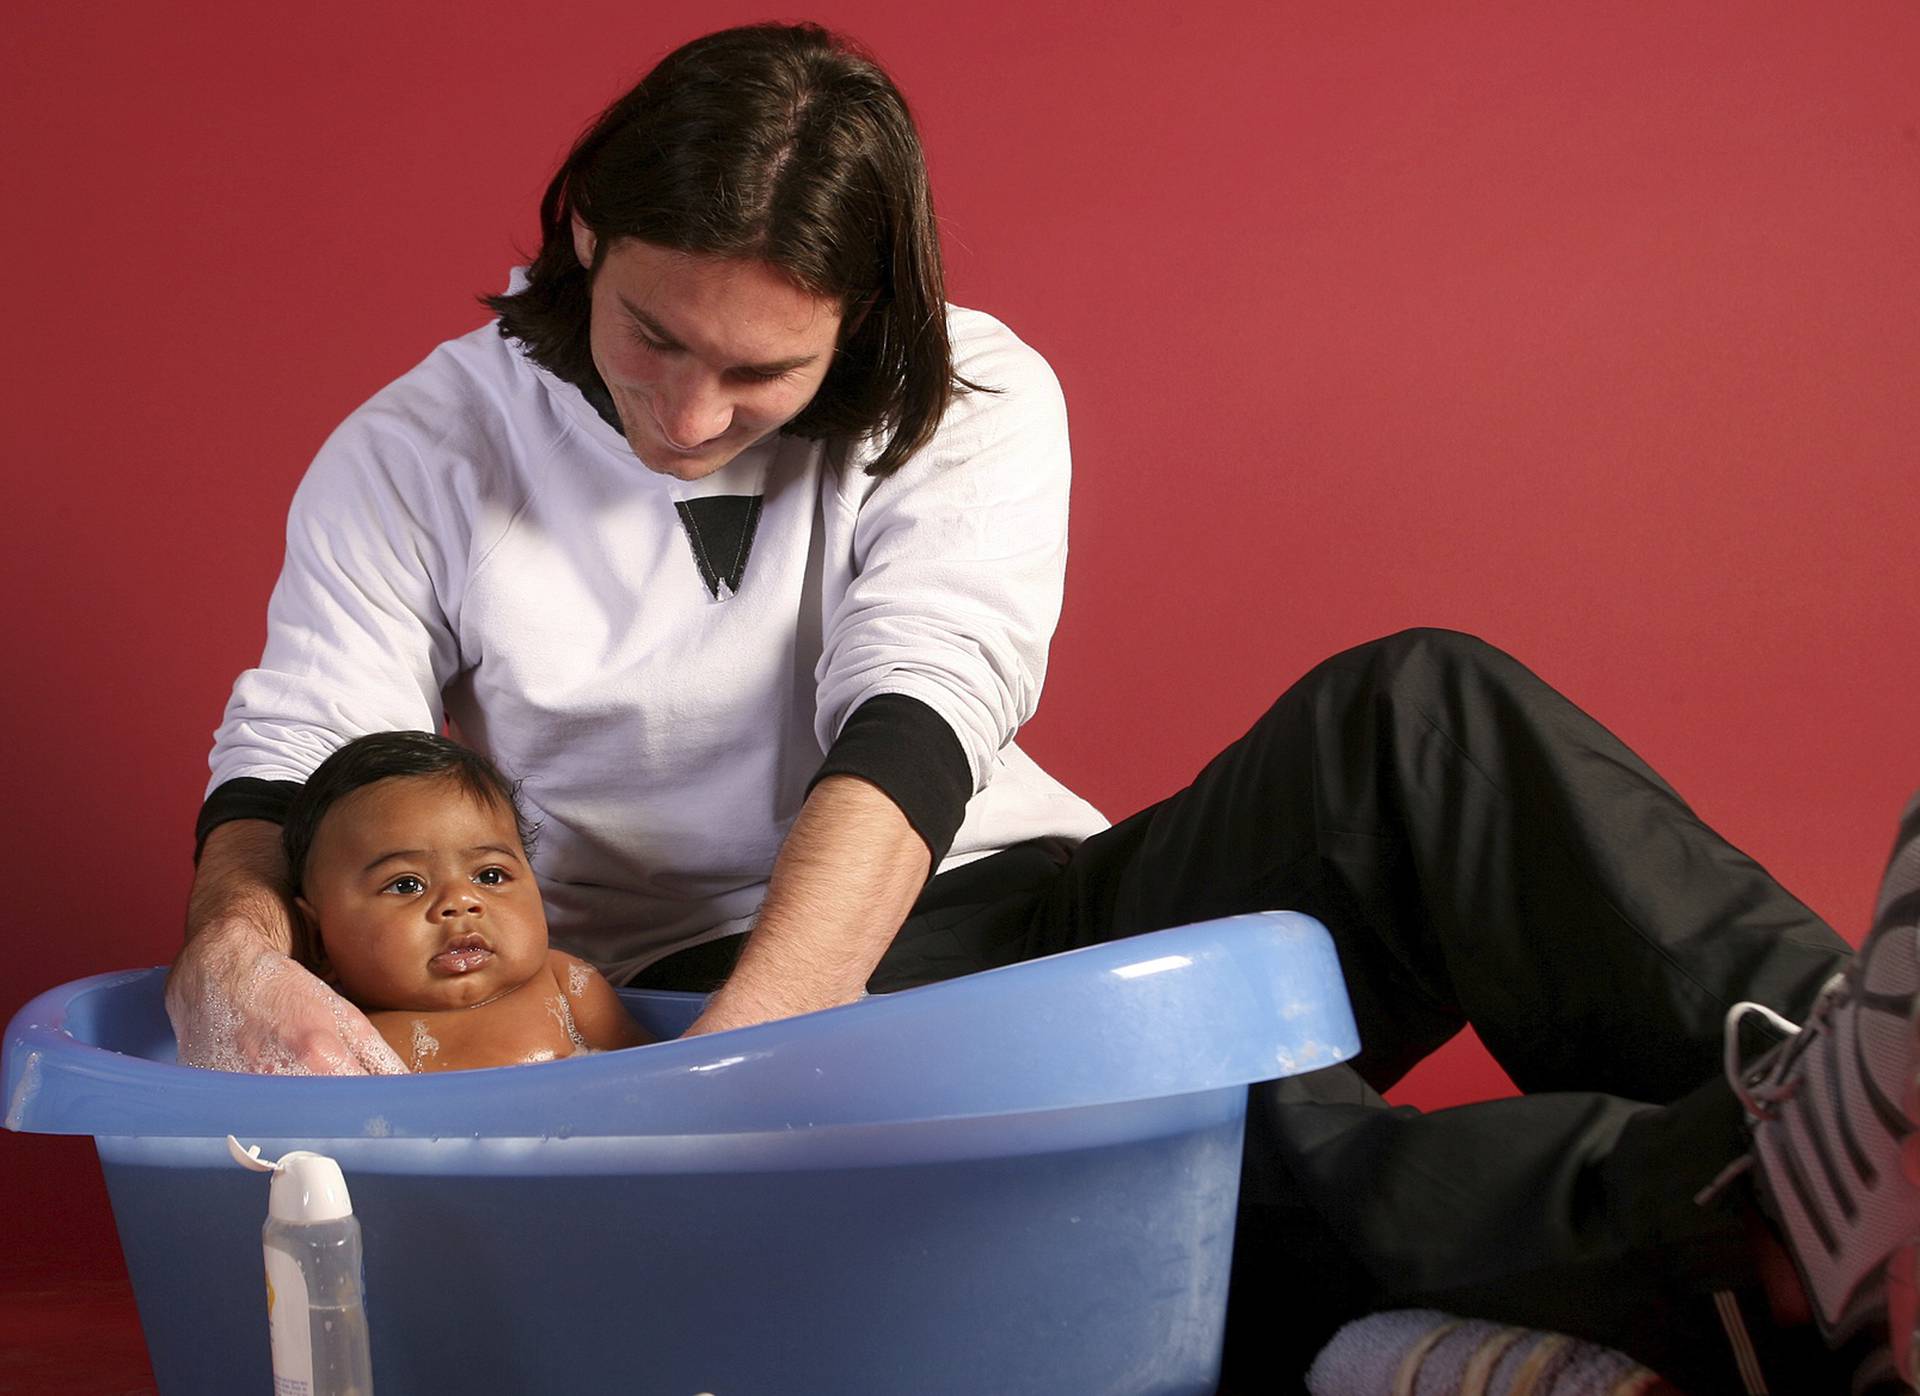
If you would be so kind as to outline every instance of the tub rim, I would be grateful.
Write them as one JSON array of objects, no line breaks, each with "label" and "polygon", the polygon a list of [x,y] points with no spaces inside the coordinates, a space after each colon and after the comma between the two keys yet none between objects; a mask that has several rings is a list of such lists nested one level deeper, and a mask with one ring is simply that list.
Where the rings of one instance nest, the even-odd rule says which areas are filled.
[{"label": "tub rim", "polygon": [[1178,1096],[1318,1069],[1352,1057],[1360,1046],[1331,939],[1320,923],[1300,913],[1277,911],[1237,915],[1113,941],[748,1028],[551,1063],[402,1077],[270,1077],[210,1071],[111,1051],[73,1031],[125,1003],[158,1001],[165,969],[121,971],[69,982],[30,1000],[8,1025],[4,1049],[5,1125],[21,1132],[127,1136],[285,1138],[569,1137],[742,1134],[836,1126],[926,1123]]}]

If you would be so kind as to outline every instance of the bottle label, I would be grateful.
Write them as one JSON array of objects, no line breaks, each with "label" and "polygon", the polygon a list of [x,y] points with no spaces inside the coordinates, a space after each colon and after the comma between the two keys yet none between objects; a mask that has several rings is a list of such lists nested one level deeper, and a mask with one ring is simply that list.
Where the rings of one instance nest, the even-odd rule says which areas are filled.
[{"label": "bottle label", "polygon": [[312,1396],[314,1379],[309,1298],[305,1279],[296,1257],[269,1245],[265,1250],[267,1296],[275,1396]]}]

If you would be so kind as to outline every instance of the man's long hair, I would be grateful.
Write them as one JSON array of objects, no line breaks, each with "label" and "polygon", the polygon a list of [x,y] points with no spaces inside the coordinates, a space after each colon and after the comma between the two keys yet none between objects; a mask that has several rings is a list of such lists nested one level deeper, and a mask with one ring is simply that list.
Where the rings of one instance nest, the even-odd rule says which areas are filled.
[{"label": "man's long hair", "polygon": [[[694,41],[673,52],[599,116],[574,147],[548,186],[541,207],[542,242],[522,291],[483,298],[500,317],[500,333],[521,341],[534,361],[576,386],[600,388],[589,348],[590,279],[612,244],[625,236],[690,254],[763,259],[810,294],[838,302],[844,315],[842,339],[819,393],[784,429],[809,438],[845,440],[873,434],[884,442],[868,473],[888,475],[930,439],[953,392],[972,386],[955,377],[945,315],[943,269],[923,154],[906,102],[885,72],[848,40],[812,24],[732,28]],[[595,235],[594,267],[580,266],[571,225],[576,216]]]}]

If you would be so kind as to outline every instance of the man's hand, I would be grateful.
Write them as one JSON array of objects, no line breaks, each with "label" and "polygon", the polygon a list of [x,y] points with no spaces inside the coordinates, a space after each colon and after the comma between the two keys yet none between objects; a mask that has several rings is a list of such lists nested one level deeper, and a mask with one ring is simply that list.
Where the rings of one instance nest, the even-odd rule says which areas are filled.
[{"label": "man's hand", "polygon": [[167,985],[166,1004],[184,1064],[229,1071],[295,1075],[405,1073],[406,1065],[360,1012],[288,956],[266,944],[256,928],[238,921],[203,929],[177,959]]},{"label": "man's hand", "polygon": [[278,826],[263,821],[241,820],[218,826],[205,842],[189,905],[186,945],[170,971],[165,1000],[183,1063],[227,1071],[290,1074],[404,1073],[407,1067],[361,1013],[289,957],[294,930]]}]

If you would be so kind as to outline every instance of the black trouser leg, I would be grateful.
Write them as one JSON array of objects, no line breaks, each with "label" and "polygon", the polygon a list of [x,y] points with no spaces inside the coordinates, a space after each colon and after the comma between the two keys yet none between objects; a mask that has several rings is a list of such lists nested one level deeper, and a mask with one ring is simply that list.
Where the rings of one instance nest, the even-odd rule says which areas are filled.
[{"label": "black trouser leg", "polygon": [[1318,666],[1181,792],[1081,845],[1038,909],[1025,948],[1030,955],[1263,906],[1308,911],[1327,923],[1338,944],[1364,1047],[1355,1069],[1382,1090],[1470,1020],[1522,1090],[1594,1089],[1648,1102],[1673,1100],[1719,1070],[1721,1021],[1730,1002],[1753,997],[1796,1014],[1848,953],[1846,945],[1756,864],[1706,827],[1656,774],[1599,725],[1511,658],[1465,635],[1415,630],[1351,650]]},{"label": "black trouser leg", "polygon": [[[1594,1093],[1478,1105],[1431,1115],[1316,1103],[1316,1092],[1360,1089],[1308,1080],[1255,1089],[1235,1307],[1267,1281],[1281,1295],[1307,1261],[1314,1295],[1351,1314],[1387,1304],[1442,1301],[1483,1316],[1556,1324],[1672,1367],[1680,1363],[1670,1331],[1697,1289],[1747,1280],[1744,1208],[1695,1209],[1692,1193],[1741,1148],[1738,1119],[1724,1090],[1711,1084],[1672,1111],[1650,1110],[1719,1077],[1722,1016],[1730,1002],[1753,997],[1798,1017],[1848,948],[1756,864],[1707,829],[1665,783],[1606,731],[1510,658],[1464,635],[1411,631],[1343,654],[1316,668],[1181,792],[1081,845],[1045,889],[937,928],[932,974],[910,925],[876,977],[877,987],[908,982],[1244,910],[1282,906],[1318,916],[1334,934],[1364,1044],[1354,1070],[1382,1090],[1469,1020],[1523,1090]],[[1293,1315],[1267,1314],[1268,1333]]]}]

